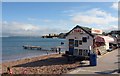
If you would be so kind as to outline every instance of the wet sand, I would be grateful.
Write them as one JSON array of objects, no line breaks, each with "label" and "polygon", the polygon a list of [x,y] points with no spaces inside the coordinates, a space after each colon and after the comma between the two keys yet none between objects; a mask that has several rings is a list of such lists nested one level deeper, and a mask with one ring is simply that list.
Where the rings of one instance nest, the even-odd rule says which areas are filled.
[{"label": "wet sand", "polygon": [[2,73],[6,73],[7,71],[7,67],[10,67],[14,75],[15,74],[64,74],[71,70],[76,68],[80,66],[80,62],[68,62],[66,57],[63,57],[62,54],[52,54],[50,55],[40,56],[36,57],[28,58],[15,61],[6,62],[2,63]]}]

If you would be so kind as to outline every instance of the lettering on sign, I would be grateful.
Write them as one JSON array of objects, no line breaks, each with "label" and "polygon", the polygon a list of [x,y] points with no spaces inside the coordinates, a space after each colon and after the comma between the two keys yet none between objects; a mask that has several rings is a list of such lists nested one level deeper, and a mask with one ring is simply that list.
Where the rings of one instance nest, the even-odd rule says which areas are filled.
[{"label": "lettering on sign", "polygon": [[102,34],[102,30],[98,29],[92,28],[91,32],[94,34]]},{"label": "lettering on sign", "polygon": [[73,31],[75,32],[80,32],[82,31],[77,29],[75,30]]},{"label": "lettering on sign", "polygon": [[74,29],[71,33],[71,34],[74,33],[83,33],[83,30],[79,29]]}]

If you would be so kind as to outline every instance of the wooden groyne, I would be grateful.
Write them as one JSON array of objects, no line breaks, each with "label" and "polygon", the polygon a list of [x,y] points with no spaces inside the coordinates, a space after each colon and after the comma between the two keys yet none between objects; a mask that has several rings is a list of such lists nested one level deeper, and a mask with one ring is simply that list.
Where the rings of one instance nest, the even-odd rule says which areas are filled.
[{"label": "wooden groyne", "polygon": [[56,47],[54,47],[48,50],[49,49],[45,49],[40,46],[33,46],[27,45],[23,45],[23,48],[26,49],[35,50],[46,51],[48,54],[48,51],[52,51],[57,53],[58,51],[59,55],[61,53],[61,49],[62,49],[60,46]]},{"label": "wooden groyne", "polygon": [[43,48],[40,46],[33,46],[27,45],[23,45],[23,48],[26,49],[32,49],[30,50],[36,49],[37,50],[41,50]]}]

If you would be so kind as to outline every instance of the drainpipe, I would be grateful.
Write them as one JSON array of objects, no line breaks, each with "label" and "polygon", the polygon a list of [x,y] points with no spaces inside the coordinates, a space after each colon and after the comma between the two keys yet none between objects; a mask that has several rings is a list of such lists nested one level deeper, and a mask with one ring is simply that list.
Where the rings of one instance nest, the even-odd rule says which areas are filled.
[{"label": "drainpipe", "polygon": [[95,43],[95,39],[93,37],[93,45],[92,50],[93,48],[93,53],[95,53],[94,47]]}]

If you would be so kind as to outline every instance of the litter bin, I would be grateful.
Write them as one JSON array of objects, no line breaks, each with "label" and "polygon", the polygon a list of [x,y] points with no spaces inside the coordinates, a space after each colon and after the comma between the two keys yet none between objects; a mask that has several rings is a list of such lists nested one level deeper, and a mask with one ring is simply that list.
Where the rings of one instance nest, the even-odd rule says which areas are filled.
[{"label": "litter bin", "polygon": [[90,66],[96,66],[97,64],[97,55],[95,54],[90,54]]}]

